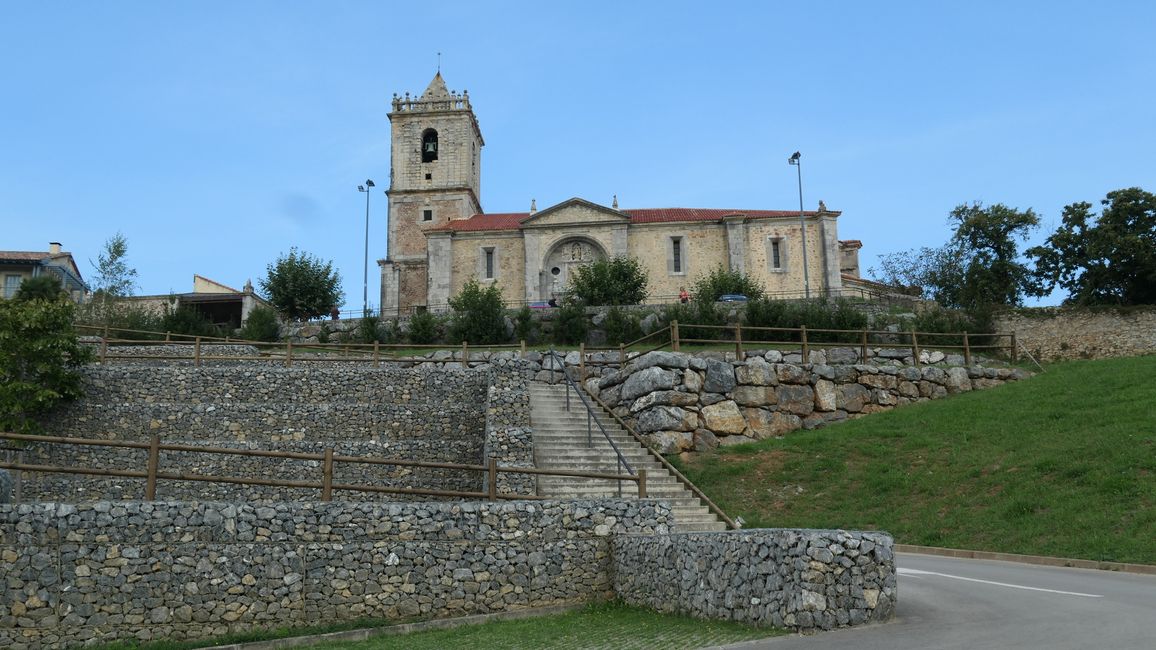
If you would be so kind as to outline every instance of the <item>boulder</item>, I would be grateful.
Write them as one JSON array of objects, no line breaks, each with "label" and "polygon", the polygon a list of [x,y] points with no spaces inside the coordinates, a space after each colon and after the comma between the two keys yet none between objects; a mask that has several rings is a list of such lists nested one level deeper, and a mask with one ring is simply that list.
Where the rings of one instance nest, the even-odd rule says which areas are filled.
[{"label": "boulder", "polygon": [[687,369],[683,373],[683,387],[690,393],[694,393],[696,394],[702,392],[703,382],[702,376],[698,371]]},{"label": "boulder", "polygon": [[702,452],[713,450],[719,446],[719,439],[714,433],[706,429],[696,429],[693,434],[693,443],[695,451]]},{"label": "boulder", "polygon": [[739,386],[734,389],[732,393],[733,400],[740,405],[757,407],[776,404],[778,400],[775,387],[771,386]]},{"label": "boulder", "polygon": [[633,374],[622,384],[621,400],[633,400],[645,394],[659,390],[668,390],[674,387],[675,372],[656,367],[650,367]]},{"label": "boulder", "polygon": [[706,373],[703,390],[707,392],[718,393],[726,393],[731,391],[735,387],[736,383],[734,368],[729,362],[713,359],[707,359],[706,364]]},{"label": "boulder", "polygon": [[901,381],[898,386],[898,392],[900,396],[911,398],[918,398],[920,394],[918,385],[910,381]]},{"label": "boulder", "polygon": [[775,366],[779,382],[783,384],[809,384],[811,373],[799,365],[787,364],[779,364]]},{"label": "boulder", "polygon": [[827,363],[834,365],[857,364],[859,355],[857,349],[849,347],[838,347],[827,350]]},{"label": "boulder", "polygon": [[714,404],[722,401],[726,399],[725,396],[715,393],[702,393],[699,397],[700,404],[704,406]]},{"label": "boulder", "polygon": [[688,367],[689,363],[688,357],[682,354],[664,351],[651,351],[635,359],[628,363],[625,372],[629,374],[654,366],[660,366],[664,368],[673,368],[684,369]]},{"label": "boulder", "polygon": [[726,447],[750,443],[755,442],[755,439],[744,435],[731,435],[718,438],[720,448],[721,447]]},{"label": "boulder", "polygon": [[836,407],[851,413],[857,413],[862,411],[865,405],[869,403],[870,397],[870,393],[863,385],[857,384],[847,384],[838,387],[836,394]]},{"label": "boulder", "polygon": [[837,407],[837,394],[835,388],[835,384],[831,381],[825,379],[821,379],[816,381],[814,388],[814,395],[815,409],[819,411],[834,411]]},{"label": "boulder", "polygon": [[802,420],[796,415],[780,412],[772,412],[765,409],[755,408],[747,408],[743,413],[749,427],[752,436],[756,439],[762,439],[770,437],[780,437],[790,431],[798,429],[802,426]]},{"label": "boulder", "polygon": [[953,394],[970,391],[972,387],[971,381],[966,368],[958,367],[954,367],[946,370],[946,377],[944,384],[946,389],[949,394]]},{"label": "boulder", "polygon": [[781,363],[783,359],[783,354],[778,350],[769,350],[765,353],[764,357],[767,362],[774,364]]},{"label": "boulder", "polygon": [[735,368],[734,372],[737,383],[741,385],[758,386],[772,386],[777,385],[778,379],[773,367],[764,359],[760,357],[753,357],[744,364]]},{"label": "boulder", "polygon": [[644,434],[644,439],[660,453],[665,455],[682,452],[693,448],[694,444],[692,435],[688,432],[676,431],[659,431],[654,433]]},{"label": "boulder", "polygon": [[786,385],[778,387],[778,404],[780,410],[803,416],[810,414],[815,408],[814,390],[808,385]]},{"label": "boulder", "polygon": [[670,406],[658,406],[638,413],[636,419],[636,429],[643,434],[662,430],[677,431],[692,431],[698,427],[699,421],[698,415],[678,407]]},{"label": "boulder", "polygon": [[892,375],[880,374],[874,374],[872,375],[861,375],[858,380],[859,384],[873,388],[888,389],[895,389],[898,385],[898,378]]},{"label": "boulder", "polygon": [[697,404],[699,395],[672,390],[670,391],[658,391],[644,395],[635,401],[631,407],[631,412],[637,413],[655,406],[671,405],[676,406],[688,406]]},{"label": "boulder", "polygon": [[746,429],[746,423],[736,403],[732,400],[727,400],[701,408],[701,412],[704,427],[718,434],[740,434]]}]

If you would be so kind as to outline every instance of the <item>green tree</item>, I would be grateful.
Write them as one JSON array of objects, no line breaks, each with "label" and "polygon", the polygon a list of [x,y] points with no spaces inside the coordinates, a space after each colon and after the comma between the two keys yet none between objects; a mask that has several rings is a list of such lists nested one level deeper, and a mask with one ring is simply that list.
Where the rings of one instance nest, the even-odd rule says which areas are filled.
[{"label": "green tree", "polygon": [[631,257],[619,256],[612,258],[598,260],[578,267],[571,276],[569,290],[570,295],[587,305],[595,306],[604,305],[629,305],[641,303],[647,297],[648,275],[637,260]]},{"label": "green tree", "polygon": [[219,327],[212,323],[207,316],[193,307],[186,305],[173,309],[169,309],[161,319],[161,327],[163,331],[190,336],[221,337],[222,333]]},{"label": "green tree", "polygon": [[582,302],[575,300],[567,300],[556,310],[553,335],[556,343],[564,345],[575,345],[585,340],[588,332],[588,325],[585,306]]},{"label": "green tree", "polygon": [[420,345],[431,344],[439,339],[441,320],[434,314],[427,311],[421,311],[413,314],[410,318],[408,324],[408,337],[411,343]]},{"label": "green tree", "polygon": [[483,288],[476,279],[471,278],[457,295],[448,299],[452,314],[449,326],[449,339],[454,342],[466,341],[473,344],[497,344],[507,340],[505,313],[501,290],[495,283]]},{"label": "green tree", "polygon": [[267,265],[267,277],[258,281],[269,302],[291,319],[305,320],[330,313],[333,307],[342,303],[344,299],[340,276],[333,268],[331,261],[324,261],[308,253],[299,251],[294,246],[288,254],[280,257],[274,263]]},{"label": "green tree", "polygon": [[42,430],[35,418],[62,401],[76,398],[82,394],[79,367],[93,358],[91,349],[80,344],[73,328],[74,304],[64,299],[49,300],[33,299],[29,300],[0,300],[0,429],[22,433],[35,433]]},{"label": "green tree", "polygon": [[280,336],[280,324],[275,310],[260,305],[251,310],[240,332],[240,337],[245,340],[254,341],[277,342]]},{"label": "green tree", "polygon": [[118,232],[106,241],[103,251],[99,254],[96,263],[90,262],[96,270],[96,275],[93,281],[94,292],[106,299],[131,296],[136,287],[137,271],[128,265],[126,261],[128,250],[127,240],[122,233]]},{"label": "green tree", "polygon": [[1103,208],[1099,216],[1094,215],[1091,203],[1079,202],[1066,206],[1063,211],[1062,225],[1041,245],[1028,250],[1027,254],[1036,260],[1035,277],[1038,283],[1032,293],[1045,296],[1058,285],[1068,292],[1067,302],[1077,304],[1156,304],[1156,195],[1134,187],[1109,192],[1101,204]]},{"label": "green tree", "polygon": [[764,296],[764,289],[758,281],[738,271],[723,269],[720,264],[708,273],[697,278],[692,286],[691,292],[694,300],[711,303],[716,302],[721,296],[731,294],[745,295],[749,300],[758,300]]},{"label": "green tree", "polygon": [[976,202],[970,205],[960,204],[951,213],[947,222],[954,227],[951,239],[941,248],[926,248],[884,256],[882,272],[872,268],[871,275],[883,283],[920,286],[925,294],[945,307],[972,310],[988,310],[995,306],[1021,304],[1023,296],[1034,287],[1031,269],[1020,261],[1017,240],[1024,240],[1039,223],[1038,216],[1030,209],[1022,211],[1000,204],[986,206]]},{"label": "green tree", "polygon": [[60,298],[63,290],[60,279],[54,275],[48,274],[24,279],[14,297],[18,300],[31,300],[35,299],[54,300]]}]

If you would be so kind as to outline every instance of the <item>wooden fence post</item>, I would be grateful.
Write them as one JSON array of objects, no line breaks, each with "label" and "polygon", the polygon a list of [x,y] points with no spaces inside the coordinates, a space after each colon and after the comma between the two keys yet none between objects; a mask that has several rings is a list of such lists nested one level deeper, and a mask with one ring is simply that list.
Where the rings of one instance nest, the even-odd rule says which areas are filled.
[{"label": "wooden fence post", "polygon": [[585,343],[580,341],[579,358],[579,383],[584,382],[586,377],[585,362],[586,357],[585,348]]},{"label": "wooden fence post", "polygon": [[285,367],[291,367],[292,363],[292,355],[293,345],[291,340],[287,341],[286,354]]},{"label": "wooden fence post", "polygon": [[154,501],[156,497],[156,487],[159,462],[159,451],[160,439],[159,435],[153,435],[150,439],[149,453],[147,463],[147,473],[145,495],[145,501]]},{"label": "wooden fence post", "polygon": [[107,336],[103,337],[102,336],[102,340],[100,352],[100,363],[104,364],[107,354],[108,341]]},{"label": "wooden fence post", "polygon": [[331,501],[332,495],[333,471],[333,459],[334,451],[332,446],[325,448],[324,452],[322,485],[321,496],[321,501]]},{"label": "wooden fence post", "polygon": [[1012,362],[1018,361],[1018,351],[1017,336],[1015,331],[1013,330],[1010,335],[1011,354],[1011,358]]},{"label": "wooden fence post", "polygon": [[201,337],[195,337],[194,352],[194,366],[199,367],[201,364]]},{"label": "wooden fence post", "polygon": [[672,351],[676,352],[680,352],[680,338],[678,320],[671,320],[670,330]]},{"label": "wooden fence post", "polygon": [[735,328],[735,339],[736,361],[743,361],[742,335],[741,332],[741,324],[736,321]]},{"label": "wooden fence post", "polygon": [[800,325],[800,332],[802,348],[802,363],[809,363],[809,354],[807,330],[805,325]]},{"label": "wooden fence post", "polygon": [[963,350],[964,354],[965,366],[971,366],[971,353],[970,351],[968,334],[965,330],[963,333]]},{"label": "wooden fence post", "polygon": [[624,344],[620,343],[619,346],[619,358],[620,366],[625,364],[625,348]]},{"label": "wooden fence post", "polygon": [[468,368],[469,359],[468,342],[463,340],[462,344],[461,359],[461,368]]},{"label": "wooden fence post", "polygon": [[638,484],[638,498],[643,499],[647,498],[647,473],[645,469],[640,468],[637,470]]},{"label": "wooden fence post", "polygon": [[498,473],[497,462],[496,458],[489,458],[487,473],[488,479],[488,498],[491,502],[497,499],[497,487],[496,482]]},{"label": "wooden fence post", "polygon": [[374,366],[377,367],[380,365],[380,341],[374,341],[373,356]]},{"label": "wooden fence post", "polygon": [[864,328],[862,331],[861,346],[859,363],[866,363],[867,354],[868,338],[867,330]]},{"label": "wooden fence post", "polygon": [[520,358],[525,358],[527,349],[526,339],[520,339]]},{"label": "wooden fence post", "polygon": [[916,367],[920,367],[920,352],[918,344],[916,331],[913,328],[910,333],[911,337],[911,344],[913,355],[913,365]]},{"label": "wooden fence post", "polygon": [[170,331],[166,331],[165,336],[165,342],[167,343],[171,342],[171,333]]}]

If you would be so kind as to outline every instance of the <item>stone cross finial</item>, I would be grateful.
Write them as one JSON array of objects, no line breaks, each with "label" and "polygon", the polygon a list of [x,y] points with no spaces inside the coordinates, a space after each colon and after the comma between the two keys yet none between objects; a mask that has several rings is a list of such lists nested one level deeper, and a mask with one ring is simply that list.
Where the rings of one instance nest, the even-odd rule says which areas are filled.
[{"label": "stone cross finial", "polygon": [[818,210],[821,212],[826,212],[827,208],[824,202],[825,201],[820,200],[819,202],[819,206]]},{"label": "stone cross finial", "polygon": [[530,210],[530,214],[534,214],[537,210],[536,205],[536,200],[532,198],[531,203]]},{"label": "stone cross finial", "polygon": [[618,209],[618,203],[616,193],[613,197],[612,208],[616,210]]}]

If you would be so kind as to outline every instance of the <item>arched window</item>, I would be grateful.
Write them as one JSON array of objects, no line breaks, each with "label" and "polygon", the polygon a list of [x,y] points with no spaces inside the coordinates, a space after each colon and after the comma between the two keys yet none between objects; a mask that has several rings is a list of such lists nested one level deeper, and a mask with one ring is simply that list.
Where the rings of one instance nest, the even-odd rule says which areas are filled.
[{"label": "arched window", "polygon": [[438,135],[436,130],[432,129],[426,129],[422,134],[421,151],[423,164],[438,160]]}]

